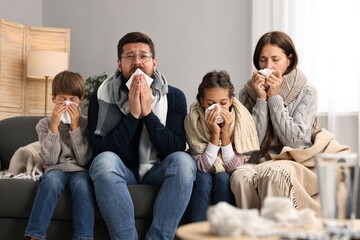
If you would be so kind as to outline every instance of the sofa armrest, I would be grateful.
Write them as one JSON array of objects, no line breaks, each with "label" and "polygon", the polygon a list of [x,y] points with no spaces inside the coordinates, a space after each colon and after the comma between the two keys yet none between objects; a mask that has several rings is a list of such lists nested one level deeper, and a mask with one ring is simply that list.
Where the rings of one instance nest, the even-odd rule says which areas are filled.
[{"label": "sofa armrest", "polygon": [[38,141],[38,137],[35,128],[36,125],[43,116],[17,116],[4,119],[0,121],[0,164],[1,170],[8,169],[10,160],[12,156],[18,148],[26,145],[33,142]]}]

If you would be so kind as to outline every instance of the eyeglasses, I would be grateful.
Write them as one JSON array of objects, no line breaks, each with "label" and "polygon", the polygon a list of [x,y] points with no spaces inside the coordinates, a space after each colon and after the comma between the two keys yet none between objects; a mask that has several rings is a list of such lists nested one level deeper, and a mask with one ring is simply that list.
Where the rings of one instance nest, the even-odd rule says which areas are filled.
[{"label": "eyeglasses", "polygon": [[139,58],[142,63],[144,63],[149,62],[152,57],[152,54],[149,52],[141,52],[140,54],[130,53],[126,54],[125,56],[121,56],[121,58],[124,58],[127,62],[131,63],[134,62],[135,59]]}]

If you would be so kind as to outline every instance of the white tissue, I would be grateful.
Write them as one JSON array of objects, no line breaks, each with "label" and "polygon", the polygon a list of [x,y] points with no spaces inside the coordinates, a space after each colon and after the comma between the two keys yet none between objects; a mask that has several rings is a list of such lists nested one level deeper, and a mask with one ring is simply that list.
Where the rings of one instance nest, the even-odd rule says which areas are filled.
[{"label": "white tissue", "polygon": [[[65,124],[71,124],[71,119],[69,114],[67,110],[61,115],[60,120]],[[74,105],[79,106],[75,103],[70,101],[65,101],[66,106],[67,106],[71,104],[76,104]]]},{"label": "white tissue", "polygon": [[222,236],[235,236],[246,235],[252,237],[265,237],[275,235],[286,237],[290,236],[295,239],[301,237],[308,239],[320,239],[320,236],[325,233],[316,229],[308,229],[304,227],[312,224],[317,226],[321,223],[320,219],[316,218],[314,211],[308,208],[297,210],[294,207],[290,199],[283,197],[266,197],[264,201],[264,205],[261,211],[261,216],[257,209],[239,209],[225,202],[221,202],[217,204],[210,206],[207,211],[207,218],[209,222],[210,232]]},{"label": "white tissue", "polygon": [[270,75],[274,72],[274,70],[267,68],[263,69],[262,69],[258,71],[258,72],[264,76],[265,76],[266,79],[268,79]]},{"label": "white tissue", "polygon": [[134,76],[137,75],[143,74],[144,75],[148,85],[149,87],[153,81],[153,79],[147,75],[139,68],[132,74],[132,75],[127,82],[126,85],[128,88],[129,90],[130,88],[130,86],[132,82]]},{"label": "white tissue", "polygon": [[218,104],[214,104],[212,105],[206,109],[205,110],[205,118],[206,120],[208,115],[211,111],[211,110],[215,108],[216,107],[218,111],[217,122],[219,124],[223,122],[224,120],[220,113],[221,112],[221,108]]}]

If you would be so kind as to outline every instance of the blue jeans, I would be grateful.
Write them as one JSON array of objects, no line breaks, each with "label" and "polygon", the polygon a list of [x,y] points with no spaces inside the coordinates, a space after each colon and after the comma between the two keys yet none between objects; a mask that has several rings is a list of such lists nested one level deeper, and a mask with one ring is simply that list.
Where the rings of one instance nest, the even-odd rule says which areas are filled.
[{"label": "blue jeans", "polygon": [[185,219],[189,222],[193,222],[202,221],[206,220],[206,213],[208,208],[211,204],[215,204],[219,202],[224,201],[232,205],[235,205],[235,199],[230,187],[229,181],[230,173],[224,172],[214,174],[203,172],[198,170],[196,175],[196,179],[194,183],[193,190],[190,201],[185,213]]},{"label": "blue jeans", "polygon": [[34,237],[42,240],[46,238],[46,231],[58,201],[59,197],[66,185],[70,189],[72,200],[73,230],[73,240],[92,240],[93,238],[95,202],[93,186],[89,175],[87,171],[68,172],[64,172],[60,170],[51,170],[40,177],[40,181],[25,233],[25,237]]},{"label": "blue jeans", "polygon": [[137,240],[138,238],[135,226],[134,211],[134,206],[127,185],[134,184],[147,184],[159,186],[160,190],[157,196],[154,206],[152,223],[146,235],[146,239],[174,239],[176,229],[185,210],[191,195],[193,183],[195,179],[196,169],[195,163],[190,155],[184,152],[176,152],[169,155],[162,161],[151,168],[144,176],[140,183],[135,172],[126,167],[120,158],[114,152],[104,152],[96,156],[90,167],[90,175],[94,183],[96,199],[101,213],[107,225],[112,240],[122,239],[131,240]]}]

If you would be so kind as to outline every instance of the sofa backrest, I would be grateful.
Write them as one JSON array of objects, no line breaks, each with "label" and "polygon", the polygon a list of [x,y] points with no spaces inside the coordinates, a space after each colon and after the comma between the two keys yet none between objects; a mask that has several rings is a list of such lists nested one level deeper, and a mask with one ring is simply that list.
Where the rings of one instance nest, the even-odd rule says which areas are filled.
[{"label": "sofa backrest", "polygon": [[33,142],[38,141],[38,137],[35,128],[36,125],[43,116],[17,116],[4,119],[0,121],[0,166],[1,170],[8,169],[10,160],[15,151],[19,148]]}]

